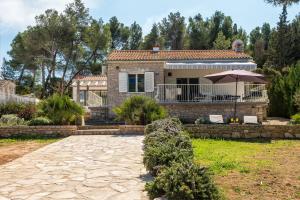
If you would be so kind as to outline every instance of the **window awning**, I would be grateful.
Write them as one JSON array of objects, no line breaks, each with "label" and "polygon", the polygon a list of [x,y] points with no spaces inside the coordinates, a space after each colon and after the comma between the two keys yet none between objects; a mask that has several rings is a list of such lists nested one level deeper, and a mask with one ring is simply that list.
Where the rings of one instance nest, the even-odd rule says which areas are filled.
[{"label": "window awning", "polygon": [[238,62],[224,63],[220,63],[214,62],[216,63],[166,63],[165,69],[181,69],[200,70],[198,69],[204,70],[208,69],[225,70],[244,70],[251,71],[256,70],[257,66],[255,63],[251,62]]}]

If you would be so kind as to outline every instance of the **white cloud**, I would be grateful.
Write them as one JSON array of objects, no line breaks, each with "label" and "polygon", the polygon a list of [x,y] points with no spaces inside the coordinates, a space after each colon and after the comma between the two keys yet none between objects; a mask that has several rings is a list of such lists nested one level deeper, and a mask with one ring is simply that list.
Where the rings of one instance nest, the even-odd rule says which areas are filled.
[{"label": "white cloud", "polygon": [[[47,9],[51,9],[49,8],[55,9],[59,11],[63,11],[66,5],[67,4],[73,2],[73,0],[0,0],[0,25],[3,32],[3,28],[8,29],[18,30],[19,31],[24,29],[28,26],[33,24],[35,20],[35,16],[43,13]],[[83,0],[87,8],[95,6],[97,2],[101,3],[101,0]]]}]

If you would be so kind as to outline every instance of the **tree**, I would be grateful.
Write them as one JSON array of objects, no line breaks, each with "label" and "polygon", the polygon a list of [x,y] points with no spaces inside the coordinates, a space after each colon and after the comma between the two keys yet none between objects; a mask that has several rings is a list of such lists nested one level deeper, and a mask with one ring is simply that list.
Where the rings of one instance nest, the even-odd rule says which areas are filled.
[{"label": "tree", "polygon": [[130,29],[130,33],[128,41],[129,45],[129,49],[131,50],[135,50],[139,49],[140,46],[142,42],[142,29],[140,25],[135,22],[131,25]]},{"label": "tree", "polygon": [[231,42],[228,38],[226,41],[226,38],[223,33],[222,31],[220,32],[219,32],[216,40],[215,41],[213,47],[214,45],[214,49],[225,50],[230,48]]},{"label": "tree", "polygon": [[6,60],[7,59],[3,58],[1,70],[1,78],[5,80],[15,80],[16,76],[15,75],[16,72],[15,71]]},{"label": "tree", "polygon": [[178,12],[176,13],[169,13],[168,18],[164,18],[160,24],[159,22],[159,26],[161,34],[161,35],[164,39],[165,43],[165,48],[174,50],[178,50],[183,49],[185,30],[186,29],[185,24],[185,18]]},{"label": "tree", "polygon": [[273,6],[286,5],[288,6],[291,5],[295,3],[299,3],[300,1],[300,0],[265,0],[266,2],[275,5]]},{"label": "tree", "polygon": [[153,24],[152,28],[149,34],[144,37],[144,42],[143,40],[142,47],[140,48],[147,50],[151,50],[154,46],[158,46],[163,47],[164,41],[163,43],[163,39],[160,36],[160,34],[159,29],[157,24]]},{"label": "tree", "polygon": [[233,22],[230,16],[226,16],[224,19],[224,21],[222,25],[222,31],[224,35],[226,38],[227,39],[231,39],[233,35],[233,28],[232,26]]},{"label": "tree", "polygon": [[264,23],[261,29],[262,39],[263,39],[265,44],[264,45],[264,49],[267,50],[269,45],[270,36],[271,32],[270,24],[268,23]]},{"label": "tree", "polygon": [[109,25],[111,34],[112,41],[111,39],[111,49],[119,49],[117,50],[124,49],[128,49],[128,40],[130,33],[130,32],[129,28],[124,25],[124,24],[119,22],[117,18],[117,17],[113,16],[109,21]]},{"label": "tree", "polygon": [[225,16],[222,12],[218,11],[216,11],[209,21],[210,25],[210,47],[213,47],[214,42],[217,38],[219,33],[221,30],[222,24],[224,20]]},{"label": "tree", "polygon": [[188,49],[209,49],[209,30],[208,23],[204,21],[201,15],[202,14],[199,14],[192,18],[189,18],[189,22],[187,30],[187,34],[189,41]]}]

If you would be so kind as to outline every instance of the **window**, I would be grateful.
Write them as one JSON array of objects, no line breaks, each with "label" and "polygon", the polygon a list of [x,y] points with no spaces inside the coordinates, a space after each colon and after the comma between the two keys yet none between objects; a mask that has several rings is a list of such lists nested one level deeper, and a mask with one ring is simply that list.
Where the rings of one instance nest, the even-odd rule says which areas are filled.
[{"label": "window", "polygon": [[144,92],[144,74],[129,74],[128,77],[128,91],[131,92]]}]

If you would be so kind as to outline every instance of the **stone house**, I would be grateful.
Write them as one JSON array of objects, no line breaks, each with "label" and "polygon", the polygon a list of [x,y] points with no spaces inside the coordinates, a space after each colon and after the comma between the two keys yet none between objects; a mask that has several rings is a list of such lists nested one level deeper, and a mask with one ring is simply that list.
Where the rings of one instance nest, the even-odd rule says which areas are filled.
[{"label": "stone house", "polygon": [[10,95],[15,94],[16,86],[17,85],[13,82],[8,80],[0,80],[0,93],[3,95]]},{"label": "stone house", "polygon": [[107,89],[108,105],[110,117],[113,117],[112,108],[121,104],[127,98],[133,95],[145,95],[153,98],[168,109],[170,115],[178,117],[187,122],[192,122],[200,116],[204,117],[213,114],[223,115],[225,117],[231,117],[234,109],[233,102],[237,99],[237,115],[242,118],[245,115],[257,116],[260,122],[266,117],[266,111],[268,100],[265,85],[246,82],[238,82],[238,94],[235,96],[235,83],[221,84],[214,84],[203,76],[210,74],[235,69],[241,69],[251,71],[255,70],[257,66],[251,57],[245,53],[239,48],[233,48],[233,50],[161,50],[155,47],[153,50],[115,50],[108,56],[107,63]]}]

